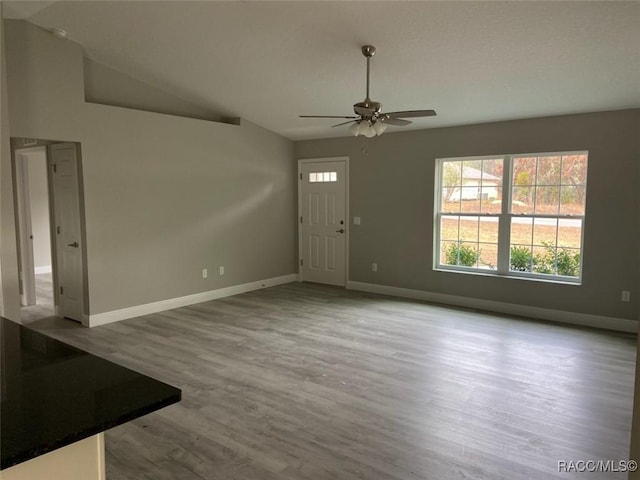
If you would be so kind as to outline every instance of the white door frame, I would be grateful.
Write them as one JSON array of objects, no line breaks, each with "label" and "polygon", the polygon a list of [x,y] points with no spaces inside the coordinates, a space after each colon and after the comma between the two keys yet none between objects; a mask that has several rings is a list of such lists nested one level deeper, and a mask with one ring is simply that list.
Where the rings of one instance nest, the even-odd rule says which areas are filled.
[{"label": "white door frame", "polygon": [[47,158],[47,146],[37,146],[35,147],[15,149],[15,168],[18,226],[18,239],[20,252],[19,259],[20,265],[21,299],[21,306],[33,305],[36,303],[34,255],[32,237],[32,225],[28,168],[29,154],[36,153],[42,153]]},{"label": "white door frame", "polygon": [[345,271],[344,286],[346,286],[349,280],[349,239],[350,233],[349,192],[349,157],[345,156],[338,157],[316,158],[298,159],[298,214],[296,223],[298,227],[298,282],[304,281],[304,269],[301,265],[303,248],[303,244],[302,229],[300,228],[303,209],[302,196],[302,166],[305,164],[315,163],[342,162],[345,167],[345,261]]},{"label": "white door frame", "polygon": [[[22,225],[27,225],[24,216],[24,208],[30,206],[28,186],[28,171],[26,167],[26,159],[28,154],[41,150],[45,154],[47,169],[48,199],[50,226],[50,236],[54,307],[56,317],[63,313],[60,308],[58,256],[58,244],[55,232],[56,228],[55,215],[55,194],[53,186],[53,164],[50,149],[52,145],[70,143],[75,146],[77,171],[77,193],[80,212],[79,225],[80,245],[82,257],[82,269],[80,281],[82,286],[83,311],[81,321],[84,326],[88,326],[88,301],[85,222],[84,213],[82,171],[82,160],[79,143],[57,141],[44,145],[14,149],[14,158],[16,193],[19,204],[16,209],[16,220],[18,224],[17,240],[20,253],[18,260],[22,272],[28,272],[22,274],[23,280],[33,288],[35,304],[35,271],[33,257],[33,246],[29,239],[26,227],[24,233]],[[23,267],[23,258],[27,254],[27,265]],[[30,208],[28,208],[28,219],[30,225]],[[29,255],[31,260],[29,265]]]},{"label": "white door frame", "polygon": [[79,297],[80,308],[79,317],[74,319],[89,327],[88,318],[88,297],[86,257],[86,242],[84,218],[82,170],[81,162],[80,145],[75,142],[60,142],[56,141],[48,145],[49,182],[50,190],[50,204],[52,252],[53,277],[55,312],[57,316],[65,316],[66,312],[63,307],[60,290],[63,271],[63,267],[59,261],[65,248],[64,242],[60,242],[58,226],[60,225],[57,215],[61,204],[59,198],[55,180],[56,160],[54,156],[54,149],[73,146],[75,158],[75,183],[77,206],[78,223],[77,242],[76,247],[80,256],[79,282],[81,293]]}]

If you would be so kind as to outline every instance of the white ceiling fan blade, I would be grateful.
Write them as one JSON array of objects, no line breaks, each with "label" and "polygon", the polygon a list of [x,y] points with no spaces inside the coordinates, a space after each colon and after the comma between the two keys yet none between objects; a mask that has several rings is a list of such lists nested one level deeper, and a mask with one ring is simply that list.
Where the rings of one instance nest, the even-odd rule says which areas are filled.
[{"label": "white ceiling fan blade", "polygon": [[381,118],[380,121],[385,124],[389,125],[400,126],[404,126],[408,125],[412,123],[411,121],[398,118],[391,118],[385,116],[385,117]]},{"label": "white ceiling fan blade", "polygon": [[407,118],[424,117],[437,116],[436,112],[433,110],[414,110],[412,111],[405,111],[389,112],[384,114],[390,118]]},{"label": "white ceiling fan blade", "polygon": [[351,119],[356,119],[359,117],[353,116],[337,116],[317,115],[300,115],[299,118],[330,118]]},{"label": "white ceiling fan blade", "polygon": [[359,120],[350,120],[346,122],[337,123],[339,124],[332,125],[332,128],[344,125],[351,123],[357,122]]}]

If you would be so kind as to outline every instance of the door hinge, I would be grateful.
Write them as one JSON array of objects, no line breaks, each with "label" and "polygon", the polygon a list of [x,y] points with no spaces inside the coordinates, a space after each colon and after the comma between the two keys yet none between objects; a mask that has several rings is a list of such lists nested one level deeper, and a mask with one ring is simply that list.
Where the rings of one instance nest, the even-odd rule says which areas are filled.
[{"label": "door hinge", "polygon": [[300,221],[301,225],[303,222],[303,218],[304,217],[300,216]]},{"label": "door hinge", "polygon": [[302,180],[302,173],[300,173],[299,176],[300,180]]},{"label": "door hinge", "polygon": [[53,166],[53,172],[56,173],[57,173],[57,168],[56,164],[51,165]]},{"label": "door hinge", "polygon": [[303,266],[303,260],[301,257],[300,262],[300,266]]},{"label": "door hinge", "polygon": [[63,295],[64,291],[62,286],[60,286],[60,295]]},{"label": "door hinge", "polygon": [[57,234],[59,235],[60,233],[60,226],[57,226],[56,229]]}]

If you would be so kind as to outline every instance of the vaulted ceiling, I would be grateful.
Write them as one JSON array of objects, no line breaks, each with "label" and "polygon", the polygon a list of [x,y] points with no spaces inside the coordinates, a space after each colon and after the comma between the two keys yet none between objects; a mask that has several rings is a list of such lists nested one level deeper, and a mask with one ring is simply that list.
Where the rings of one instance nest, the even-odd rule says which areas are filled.
[{"label": "vaulted ceiling", "polygon": [[81,44],[89,58],[227,117],[241,117],[294,140],[348,135],[346,127],[331,128],[332,120],[298,118],[298,114],[329,115],[351,115],[353,104],[365,99],[365,62],[359,47],[370,43],[378,48],[372,62],[372,98],[383,103],[383,110],[436,109],[438,117],[419,119],[404,129],[437,127],[563,114],[640,107],[640,2],[528,2],[524,1],[430,2],[378,1],[359,2],[181,1],[77,1],[5,2],[5,17],[24,19],[44,28],[63,28],[70,39]]}]

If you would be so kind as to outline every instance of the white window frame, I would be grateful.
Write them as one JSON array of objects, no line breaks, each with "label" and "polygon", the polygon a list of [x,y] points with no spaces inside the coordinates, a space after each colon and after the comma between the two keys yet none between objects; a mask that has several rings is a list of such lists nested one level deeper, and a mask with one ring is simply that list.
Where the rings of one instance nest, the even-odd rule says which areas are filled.
[{"label": "white window frame", "polygon": [[[556,283],[581,284],[584,267],[584,246],[585,214],[577,215],[558,214],[554,215],[530,214],[511,214],[512,190],[513,192],[512,178],[514,159],[525,157],[533,157],[583,155],[587,156],[587,176],[589,151],[583,151],[544,152],[461,157],[437,158],[435,172],[434,211],[434,241],[433,248],[434,270],[438,271],[455,272],[487,276],[496,276]],[[561,219],[580,219],[582,224],[580,243],[580,271],[578,277],[514,271],[510,270],[511,223],[514,217],[546,218]],[[468,213],[462,212],[450,213],[442,212],[442,171],[444,163],[454,161],[458,162],[486,160],[503,160],[502,196],[501,213]],[[441,264],[441,235],[440,228],[442,216],[448,215],[482,217],[498,217],[498,262],[495,270],[455,265]],[[585,213],[587,208],[585,199]]]}]

